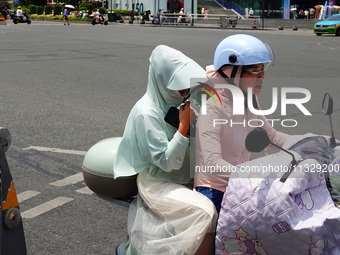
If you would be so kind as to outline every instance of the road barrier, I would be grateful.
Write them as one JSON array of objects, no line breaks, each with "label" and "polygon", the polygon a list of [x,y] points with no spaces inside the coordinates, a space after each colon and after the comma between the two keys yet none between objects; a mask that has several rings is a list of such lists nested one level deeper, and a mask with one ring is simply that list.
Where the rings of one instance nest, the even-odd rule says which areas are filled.
[{"label": "road barrier", "polygon": [[[250,28],[255,29],[262,26],[262,20],[258,17],[252,17],[250,18],[238,15],[232,15],[210,14],[194,14],[164,13],[160,18],[150,15],[148,21],[152,21],[152,24],[167,25],[179,25],[194,26],[195,24],[199,25],[208,26],[212,26],[216,25],[216,27],[224,29],[235,28]],[[145,22],[141,23],[145,25]]]}]

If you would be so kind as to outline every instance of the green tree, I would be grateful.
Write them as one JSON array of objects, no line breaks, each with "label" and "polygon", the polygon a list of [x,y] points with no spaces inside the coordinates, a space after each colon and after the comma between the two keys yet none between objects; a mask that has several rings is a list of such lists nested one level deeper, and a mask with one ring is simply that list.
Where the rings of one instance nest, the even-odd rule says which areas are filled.
[{"label": "green tree", "polygon": [[42,6],[37,6],[37,9],[36,10],[38,15],[42,15],[44,10],[44,7]]},{"label": "green tree", "polygon": [[44,6],[45,15],[46,14],[52,14],[52,9],[54,8],[50,5],[48,5]]},{"label": "green tree", "polygon": [[54,15],[60,15],[63,11],[63,6],[61,5],[54,5]]},{"label": "green tree", "polygon": [[28,6],[28,7],[30,10],[30,14],[36,14],[37,13],[37,9],[36,6],[31,4],[31,5]]},{"label": "green tree", "polygon": [[7,7],[9,10],[10,6],[9,3],[6,1],[2,1],[0,0],[0,13],[2,11],[4,7]]},{"label": "green tree", "polygon": [[[30,4],[32,4],[38,6],[43,6],[47,5],[47,0],[26,0],[30,2]],[[25,0],[21,0],[23,1]]]},{"label": "green tree", "polygon": [[86,10],[93,10],[95,7],[93,3],[94,2],[82,2],[80,5],[80,7],[86,8]]}]

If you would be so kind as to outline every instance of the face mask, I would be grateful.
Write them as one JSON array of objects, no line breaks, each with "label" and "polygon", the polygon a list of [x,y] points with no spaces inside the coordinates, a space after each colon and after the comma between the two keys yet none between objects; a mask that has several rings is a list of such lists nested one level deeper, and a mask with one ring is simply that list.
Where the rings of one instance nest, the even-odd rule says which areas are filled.
[{"label": "face mask", "polygon": [[167,99],[167,103],[174,104],[178,104],[178,105],[182,103],[185,98],[185,96],[180,94],[179,91],[169,90],[168,89]]},{"label": "face mask", "polygon": [[188,96],[190,93],[190,89],[187,89],[185,93],[181,95],[183,96],[183,98],[189,97]]}]

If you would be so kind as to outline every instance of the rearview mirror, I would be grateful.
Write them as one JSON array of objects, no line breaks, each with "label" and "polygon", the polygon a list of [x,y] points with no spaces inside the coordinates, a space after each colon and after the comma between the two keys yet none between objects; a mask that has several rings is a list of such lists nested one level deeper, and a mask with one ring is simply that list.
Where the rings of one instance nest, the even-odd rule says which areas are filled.
[{"label": "rearview mirror", "polygon": [[270,140],[267,133],[263,128],[257,127],[248,134],[245,141],[245,145],[248,151],[251,152],[260,152],[264,149],[270,144]]},{"label": "rearview mirror", "polygon": [[325,93],[322,104],[322,112],[324,116],[329,115],[331,115],[333,112],[333,100],[329,93]]},{"label": "rearview mirror", "polygon": [[333,148],[337,146],[334,134],[332,120],[331,114],[333,113],[333,100],[329,93],[325,93],[322,104],[322,112],[324,116],[328,115],[329,117],[329,119],[331,131],[330,146]]},{"label": "rearview mirror", "polygon": [[291,155],[293,159],[290,165],[289,169],[280,179],[281,182],[285,182],[286,180],[294,169],[297,163],[294,154],[286,150],[271,142],[265,129],[261,128],[262,127],[257,127],[248,134],[245,141],[245,145],[248,151],[251,152],[259,152],[266,148],[269,144]]}]

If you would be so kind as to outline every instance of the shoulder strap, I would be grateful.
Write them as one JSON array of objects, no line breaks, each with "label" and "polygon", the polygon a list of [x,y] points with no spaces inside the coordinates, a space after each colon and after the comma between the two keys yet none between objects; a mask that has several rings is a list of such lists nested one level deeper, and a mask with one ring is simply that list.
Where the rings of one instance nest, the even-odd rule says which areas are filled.
[{"label": "shoulder strap", "polygon": [[235,77],[237,72],[238,66],[233,66],[233,70],[232,71],[230,79],[222,70],[222,68],[218,69],[218,72],[228,83],[229,84],[235,85],[234,80]]}]

